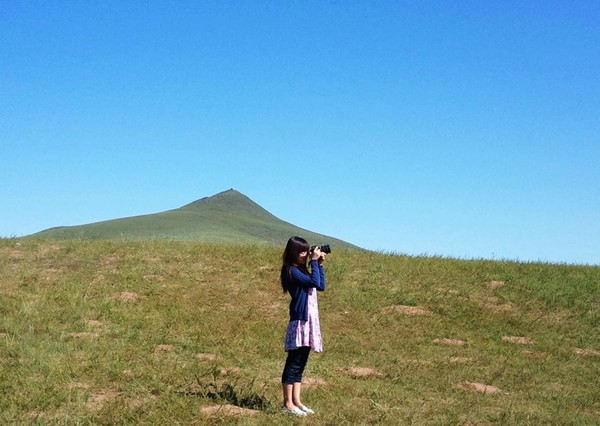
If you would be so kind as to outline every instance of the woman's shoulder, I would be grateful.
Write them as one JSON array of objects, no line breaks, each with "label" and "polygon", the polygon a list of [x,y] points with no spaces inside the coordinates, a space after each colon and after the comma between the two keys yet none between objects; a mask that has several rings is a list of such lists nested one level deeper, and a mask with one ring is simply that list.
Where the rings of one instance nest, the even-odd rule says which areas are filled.
[{"label": "woman's shoulder", "polygon": [[291,271],[297,271],[305,275],[307,275],[309,274],[307,268],[300,266],[296,265],[292,265],[290,268]]}]

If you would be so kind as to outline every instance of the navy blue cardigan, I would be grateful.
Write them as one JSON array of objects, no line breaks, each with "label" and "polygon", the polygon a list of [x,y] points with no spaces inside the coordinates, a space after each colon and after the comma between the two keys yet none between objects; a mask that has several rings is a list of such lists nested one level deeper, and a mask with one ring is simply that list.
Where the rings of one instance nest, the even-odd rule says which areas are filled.
[{"label": "navy blue cardigan", "polygon": [[319,264],[317,260],[310,260],[311,271],[310,276],[301,271],[298,267],[294,266],[290,267],[288,275],[284,275],[285,285],[289,292],[292,298],[289,307],[290,321],[297,320],[308,321],[308,293],[310,288],[315,288],[319,291],[324,291],[326,287],[326,281],[323,267]]}]

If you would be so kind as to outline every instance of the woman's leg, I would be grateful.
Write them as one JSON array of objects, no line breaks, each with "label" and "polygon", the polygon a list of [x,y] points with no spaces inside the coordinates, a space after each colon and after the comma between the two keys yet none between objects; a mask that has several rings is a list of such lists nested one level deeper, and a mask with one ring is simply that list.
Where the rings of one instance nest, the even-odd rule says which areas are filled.
[{"label": "woman's leg", "polygon": [[300,407],[303,405],[301,401],[301,390],[302,384],[301,382],[297,382],[293,384],[292,389],[292,401],[295,406]]},{"label": "woman's leg", "polygon": [[288,351],[288,353],[284,369],[282,375],[283,404],[287,409],[291,410],[295,408],[294,402],[293,391],[294,383],[298,381],[299,376],[301,381],[301,376],[303,368],[303,348]]},{"label": "woman's leg", "polygon": [[303,407],[301,400],[302,376],[307,363],[310,351],[310,347],[303,347],[298,349],[299,353],[299,357],[298,362],[300,366],[298,373],[296,377],[296,381],[293,383],[292,394],[292,401],[294,405],[298,407]]},{"label": "woman's leg", "polygon": [[296,407],[293,403],[293,384],[282,383],[283,397],[283,406],[289,410],[292,410]]}]

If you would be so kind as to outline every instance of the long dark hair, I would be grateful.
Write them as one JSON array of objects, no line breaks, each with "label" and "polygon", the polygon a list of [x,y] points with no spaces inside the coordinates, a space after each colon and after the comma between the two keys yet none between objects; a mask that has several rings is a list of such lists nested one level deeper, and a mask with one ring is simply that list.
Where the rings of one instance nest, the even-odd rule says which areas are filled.
[{"label": "long dark hair", "polygon": [[309,274],[306,265],[295,265],[301,252],[309,250],[309,245],[306,240],[298,236],[294,236],[289,239],[284,250],[282,258],[282,265],[280,277],[282,288],[284,293],[288,291],[287,285],[286,284],[291,277],[290,269],[292,266],[296,266],[305,273]]}]

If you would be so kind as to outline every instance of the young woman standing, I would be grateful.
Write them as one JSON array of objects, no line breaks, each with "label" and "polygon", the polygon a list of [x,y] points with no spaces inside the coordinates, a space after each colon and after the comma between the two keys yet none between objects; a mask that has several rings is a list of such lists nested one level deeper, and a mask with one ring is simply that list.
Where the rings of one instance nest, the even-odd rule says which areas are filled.
[{"label": "young woman standing", "polygon": [[289,293],[291,297],[289,308],[289,321],[285,341],[285,349],[288,354],[282,376],[283,403],[282,412],[302,416],[315,412],[303,404],[301,400],[301,391],[302,377],[308,358],[311,349],[316,352],[323,351],[322,345],[317,298],[317,291],[324,291],[326,286],[324,270],[322,265],[326,256],[318,246],[310,251],[307,241],[299,237],[292,237],[288,241],[283,254],[283,262],[281,270],[281,283],[283,291]]}]

